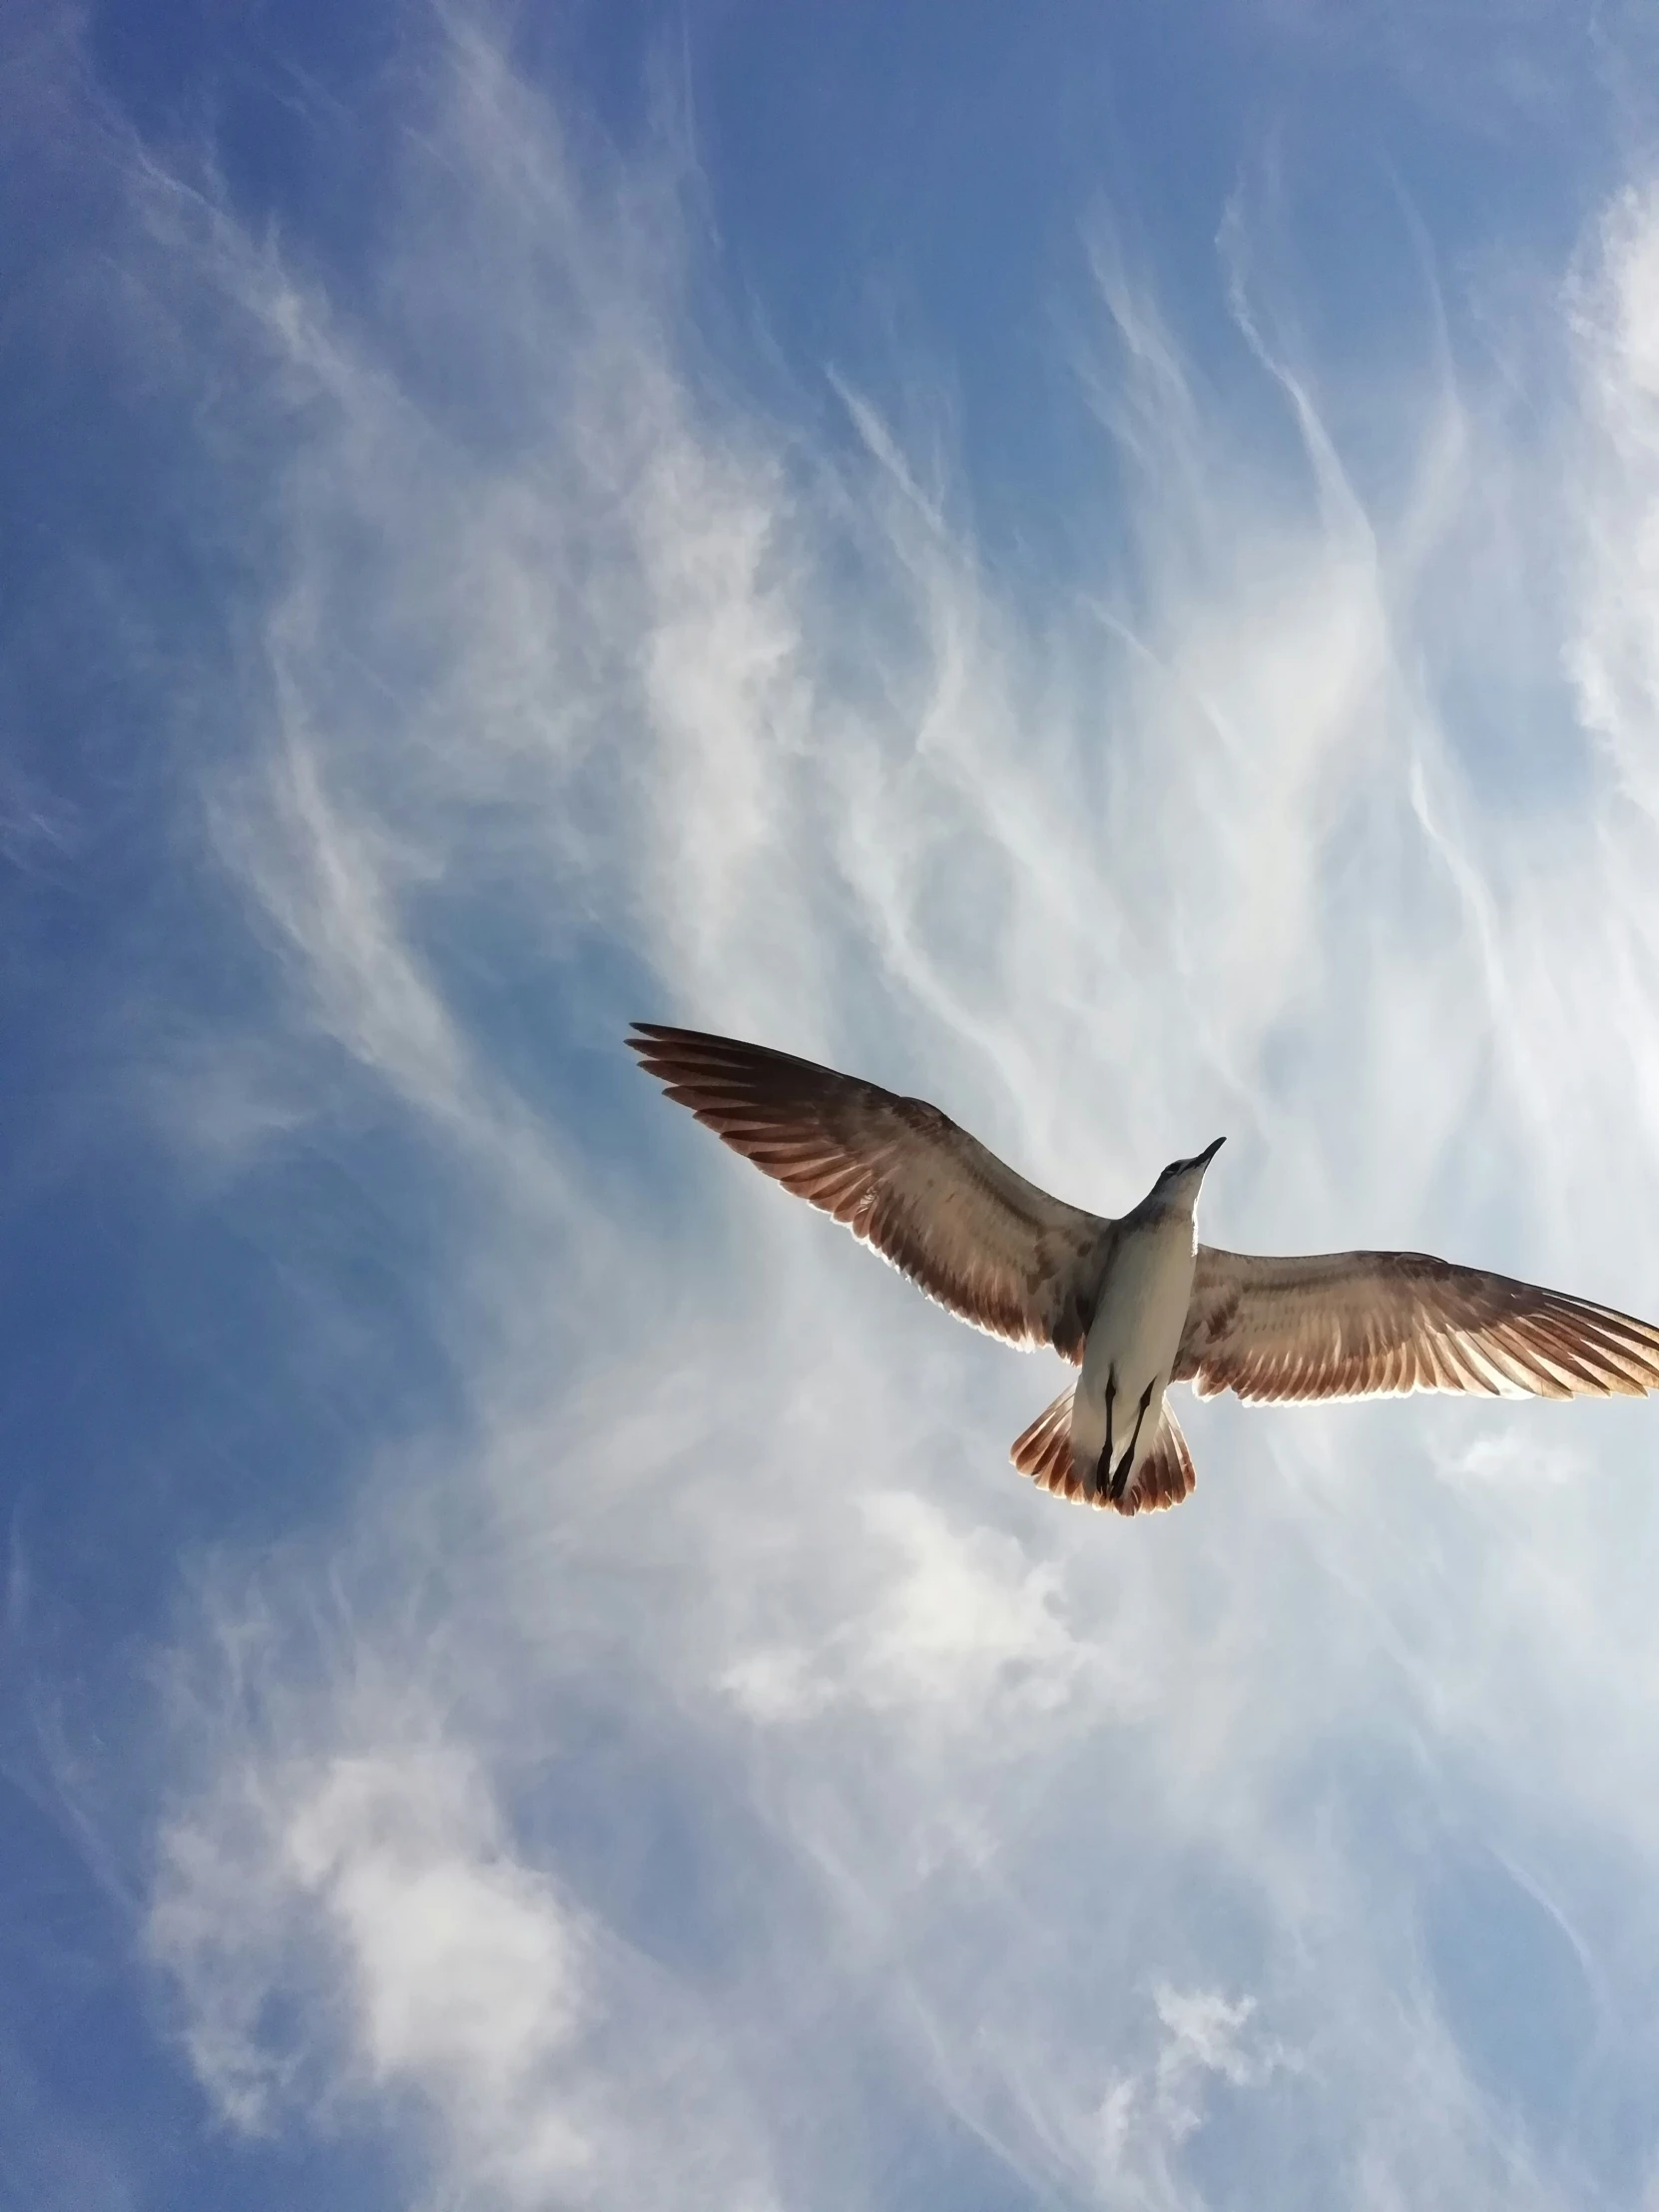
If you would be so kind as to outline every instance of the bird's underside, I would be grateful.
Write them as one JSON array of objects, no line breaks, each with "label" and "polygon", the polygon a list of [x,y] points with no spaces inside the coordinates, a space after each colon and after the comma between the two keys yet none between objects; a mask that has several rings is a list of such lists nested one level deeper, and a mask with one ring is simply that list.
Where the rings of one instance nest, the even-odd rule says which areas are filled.
[{"label": "bird's underside", "polygon": [[[1048,1347],[1078,1365],[1124,1225],[1064,1204],[1020,1177],[935,1107],[765,1047],[644,1022],[628,1040],[647,1071],[721,1139],[791,1191],[833,1216],[950,1312],[1025,1349]],[[1199,1245],[1190,1302],[1170,1376],[1206,1397],[1230,1389],[1247,1402],[1341,1399],[1435,1390],[1511,1396],[1641,1395],[1659,1386],[1659,1328],[1596,1304],[1417,1253],[1368,1252],[1263,1259]],[[1107,1496],[1073,1461],[1071,1430],[1074,1385],[1069,1385],[1012,1445],[1014,1464],[1046,1488],[1130,1513],[1178,1503],[1195,1485],[1192,1459],[1168,1401],[1152,1446],[1123,1496]]]}]

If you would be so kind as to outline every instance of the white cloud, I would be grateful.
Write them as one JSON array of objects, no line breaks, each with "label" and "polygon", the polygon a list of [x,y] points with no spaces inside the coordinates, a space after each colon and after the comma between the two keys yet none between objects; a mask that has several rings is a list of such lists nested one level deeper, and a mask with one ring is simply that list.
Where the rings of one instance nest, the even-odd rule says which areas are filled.
[{"label": "white cloud", "polygon": [[958,1709],[968,1727],[979,1729],[992,1705],[1051,1707],[1065,1702],[1088,1655],[1055,1610],[1059,1578],[1052,1565],[1031,1565],[1015,1539],[997,1531],[955,1529],[936,1506],[910,1491],[874,1493],[860,1501],[860,1516],[879,1546],[895,1556],[900,1571],[882,1586],[871,1614],[839,1624],[820,1650],[758,1647],[732,1669],[726,1682],[739,1704],[760,1720],[801,1719],[842,1696],[852,1696],[878,1710],[895,1705],[934,1704]]},{"label": "white cloud", "polygon": [[1654,613],[1659,582],[1659,196],[1635,189],[1622,193],[1604,217],[1574,296],[1587,403],[1586,482],[1581,508],[1585,562],[1581,622],[1568,656],[1586,722],[1603,739],[1624,794],[1653,822],[1659,821],[1659,630]]},{"label": "white cloud", "polygon": [[[299,2117],[329,2133],[361,2127],[364,2114],[405,2115],[423,2200],[507,2207],[634,2202],[677,2173],[685,2202],[761,2207],[774,2201],[754,2131],[682,1996],[644,1958],[629,1952],[515,1850],[492,1780],[472,1750],[449,1740],[411,1691],[356,1683],[328,1700],[300,1698],[249,1731],[228,1712],[194,1707],[193,1752],[207,1755],[207,1785],[165,1824],[151,1925],[152,1949],[187,1997],[187,2035],[198,2071],[228,2117],[249,2131],[279,2132]],[[331,1724],[366,1747],[300,1750],[292,1732]]]},{"label": "white cloud", "polygon": [[1238,2089],[1255,2088],[1295,2060],[1251,2026],[1257,2003],[1248,1996],[1232,1998],[1214,1989],[1176,1990],[1165,1986],[1155,1991],[1154,2004],[1160,2032],[1155,2058],[1143,2072],[1116,2079],[1107,2092],[1100,2111],[1102,2177],[1108,2201],[1170,2207],[1188,2201],[1172,2162],[1181,2144],[1203,2125],[1208,2087],[1217,2080]]},{"label": "white cloud", "polygon": [[494,1828],[486,1780],[468,1760],[438,1751],[397,1762],[383,1753],[335,1762],[291,1815],[283,1836],[284,1856],[297,1889],[320,1900],[348,1962],[364,2055],[376,2086],[415,2082],[437,2102],[473,2173],[488,2184],[498,2158],[515,2201],[537,2201],[578,2181],[589,2162],[590,2150],[549,2093],[548,2072],[572,2041],[582,2014],[579,1944],[546,1880],[513,1863]]}]

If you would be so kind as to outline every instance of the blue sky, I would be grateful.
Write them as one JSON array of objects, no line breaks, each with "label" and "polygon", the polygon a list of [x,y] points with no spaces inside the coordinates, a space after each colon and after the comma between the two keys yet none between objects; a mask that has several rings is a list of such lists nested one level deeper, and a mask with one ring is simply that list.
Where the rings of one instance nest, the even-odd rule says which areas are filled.
[{"label": "blue sky", "polygon": [[4,1640],[0,1671],[0,2205],[34,2208],[478,2207],[1650,2207],[1659,2202],[1656,1416],[1644,1405],[1191,1408],[1197,1495],[1155,1523],[1105,1523],[1027,1490],[1004,1455],[1059,1377],[960,1329],[662,1105],[620,1047],[636,1015],[755,1035],[933,1097],[1041,1183],[1108,1212],[1223,1129],[1204,1231],[1247,1250],[1417,1245],[1659,1314],[1659,55],[1640,11],[1509,4],[763,8],[18,7],[0,32],[0,408]]}]

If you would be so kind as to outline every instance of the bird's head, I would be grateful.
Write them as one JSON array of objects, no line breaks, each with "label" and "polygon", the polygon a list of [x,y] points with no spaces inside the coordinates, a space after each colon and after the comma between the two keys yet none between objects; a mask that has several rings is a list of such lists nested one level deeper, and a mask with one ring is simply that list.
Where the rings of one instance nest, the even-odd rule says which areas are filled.
[{"label": "bird's head", "polygon": [[1152,1195],[1160,1205],[1191,1211],[1195,1207],[1200,1187],[1207,1169],[1226,1139],[1218,1138],[1197,1155],[1171,1162],[1160,1174]]}]

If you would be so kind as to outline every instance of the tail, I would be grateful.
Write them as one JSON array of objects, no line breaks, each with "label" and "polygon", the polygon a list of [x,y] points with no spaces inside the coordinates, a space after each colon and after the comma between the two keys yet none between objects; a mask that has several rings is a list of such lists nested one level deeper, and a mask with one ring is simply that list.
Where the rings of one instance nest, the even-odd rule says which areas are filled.
[{"label": "tail", "polygon": [[1060,1496],[1079,1497],[1082,1489],[1073,1470],[1071,1422],[1076,1383],[1069,1383],[1012,1444],[1009,1454],[1015,1466],[1045,1489]]},{"label": "tail", "polygon": [[[1052,1494],[1103,1508],[1110,1502],[1088,1487],[1088,1471],[1075,1466],[1071,1438],[1073,1404],[1076,1384],[1069,1384],[1015,1440],[1009,1452],[1016,1467]],[[1195,1488],[1196,1472],[1184,1435],[1166,1396],[1154,1445],[1137,1470],[1132,1484],[1114,1509],[1124,1514],[1166,1508],[1182,1501]]]}]

